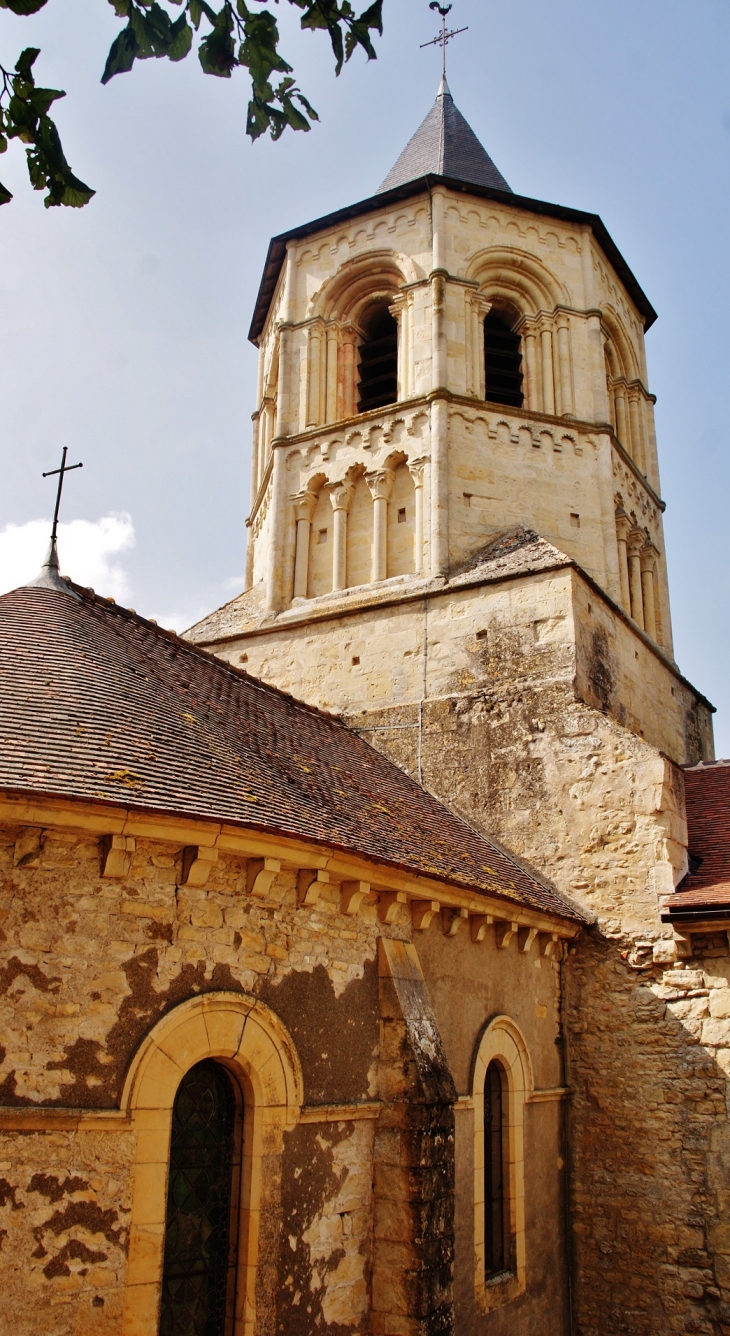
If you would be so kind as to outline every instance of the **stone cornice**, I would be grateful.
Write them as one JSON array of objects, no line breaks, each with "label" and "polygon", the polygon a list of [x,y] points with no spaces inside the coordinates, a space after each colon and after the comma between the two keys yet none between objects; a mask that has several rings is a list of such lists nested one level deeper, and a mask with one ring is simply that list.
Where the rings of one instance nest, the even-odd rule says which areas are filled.
[{"label": "stone cornice", "polygon": [[403,902],[438,902],[439,907],[482,916],[490,914],[495,921],[513,920],[523,926],[572,938],[581,930],[581,924],[523,904],[513,899],[443,882],[326,846],[237,825],[108,803],[0,789],[0,822],[73,831],[97,838],[112,835],[153,840],[181,847],[196,846],[246,858],[270,858],[297,870],[326,871],[335,882],[367,882],[375,892],[403,896]]}]

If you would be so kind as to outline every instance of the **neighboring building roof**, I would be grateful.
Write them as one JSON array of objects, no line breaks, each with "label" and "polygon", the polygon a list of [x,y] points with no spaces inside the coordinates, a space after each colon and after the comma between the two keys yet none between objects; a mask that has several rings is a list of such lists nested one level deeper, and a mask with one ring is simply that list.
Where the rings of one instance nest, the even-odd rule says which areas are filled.
[{"label": "neighboring building roof", "polygon": [[730,761],[722,760],[710,763],[702,763],[684,771],[690,871],[665,906],[665,919],[689,922],[694,918],[728,917],[730,913]]},{"label": "neighboring building roof", "polygon": [[444,77],[433,106],[399,157],[377,192],[384,192],[431,174],[511,193],[510,187],[455,104]]},{"label": "neighboring building roof", "polygon": [[564,902],[555,891],[466,824],[342,723],[252,678],[138,616],[73,584],[65,590],[36,584],[0,597],[0,788],[217,820],[324,844],[419,874],[502,897],[565,918],[582,921],[578,911]]}]

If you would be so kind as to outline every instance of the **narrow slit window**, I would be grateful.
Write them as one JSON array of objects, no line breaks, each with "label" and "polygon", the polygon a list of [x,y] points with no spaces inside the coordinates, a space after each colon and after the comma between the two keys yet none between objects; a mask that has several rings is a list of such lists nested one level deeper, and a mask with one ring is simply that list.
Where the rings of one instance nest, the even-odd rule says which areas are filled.
[{"label": "narrow slit window", "polygon": [[485,1275],[489,1277],[508,1269],[507,1226],[506,1120],[506,1077],[497,1061],[492,1061],[487,1068],[484,1093],[485,1254]]},{"label": "narrow slit window", "polygon": [[387,308],[379,307],[371,316],[365,327],[365,336],[359,349],[359,390],[358,413],[397,402],[397,323]]},{"label": "narrow slit window", "polygon": [[523,385],[521,340],[519,334],[515,333],[505,319],[495,312],[489,312],[484,321],[485,368],[485,400],[520,408],[523,404]]},{"label": "narrow slit window", "polygon": [[222,1065],[208,1058],[192,1067],[181,1081],[173,1105],[159,1336],[232,1336],[235,1294],[236,1236],[237,1179],[240,1175],[240,1132],[239,1104],[231,1077]]}]

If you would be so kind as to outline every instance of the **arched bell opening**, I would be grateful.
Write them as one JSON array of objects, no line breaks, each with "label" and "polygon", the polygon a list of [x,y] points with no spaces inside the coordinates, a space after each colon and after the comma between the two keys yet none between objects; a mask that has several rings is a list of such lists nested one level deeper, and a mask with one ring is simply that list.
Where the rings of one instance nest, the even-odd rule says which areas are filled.
[{"label": "arched bell opening", "polygon": [[380,303],[368,309],[362,321],[363,336],[359,349],[358,413],[397,402],[398,386],[398,338],[397,323],[386,304]]},{"label": "arched bell opening", "polygon": [[165,1226],[164,1255],[158,1336],[232,1336],[234,1326],[243,1117],[243,1100],[239,1085],[224,1065],[209,1058],[195,1064],[182,1078],[173,1103]]},{"label": "arched bell opening", "polygon": [[485,399],[490,402],[521,408],[524,402],[522,360],[522,339],[513,327],[520,316],[505,305],[491,308],[484,321],[485,379]]}]

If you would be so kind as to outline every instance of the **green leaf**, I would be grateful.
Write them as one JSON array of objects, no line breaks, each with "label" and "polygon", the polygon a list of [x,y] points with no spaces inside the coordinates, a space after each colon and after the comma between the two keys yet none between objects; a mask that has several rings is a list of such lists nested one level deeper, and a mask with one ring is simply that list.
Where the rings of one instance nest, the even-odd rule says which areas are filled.
[{"label": "green leaf", "polygon": [[101,80],[102,84],[106,84],[118,73],[127,72],[131,70],[138,53],[138,43],[130,23],[117,36],[111,46]]},{"label": "green leaf", "polygon": [[15,69],[22,79],[33,82],[32,67],[40,53],[39,48],[27,48],[22,51],[15,65]]},{"label": "green leaf", "polygon": [[32,92],[29,96],[29,100],[34,110],[40,115],[45,115],[52,104],[56,101],[66,96],[64,91],[40,88],[34,88]]},{"label": "green leaf", "polygon": [[[37,12],[46,5],[47,0],[0,0],[0,8],[8,9],[16,15],[25,16],[31,15]],[[8,202],[4,200],[1,202]]]},{"label": "green leaf", "polygon": [[[167,53],[171,61],[180,61],[188,55],[192,45],[193,31],[187,22],[184,14],[172,24],[172,39]],[[179,0],[173,0],[175,4]]]},{"label": "green leaf", "polygon": [[11,193],[0,182],[0,205],[8,203],[13,197]]},{"label": "green leaf", "polygon": [[215,17],[215,25],[212,32],[201,41],[198,53],[201,66],[206,74],[230,78],[232,70],[237,63],[233,33],[233,16],[230,6],[227,2]]}]

